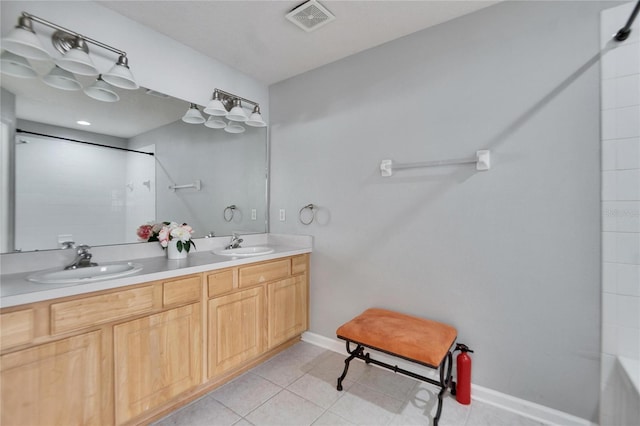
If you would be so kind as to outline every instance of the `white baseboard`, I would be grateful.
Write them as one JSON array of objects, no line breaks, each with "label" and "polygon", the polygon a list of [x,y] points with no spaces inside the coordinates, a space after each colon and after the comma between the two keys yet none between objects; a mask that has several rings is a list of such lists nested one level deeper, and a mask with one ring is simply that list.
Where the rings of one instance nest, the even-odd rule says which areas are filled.
[{"label": "white baseboard", "polygon": [[[550,425],[565,426],[595,426],[589,421],[555,409],[518,398],[480,386],[472,384],[472,399],[499,407],[503,409]],[[412,363],[375,351],[370,351],[377,360],[408,370],[427,377],[437,378],[438,374],[435,370]],[[346,345],[344,341],[330,338],[312,332],[304,332],[301,340],[323,348],[346,355]]]}]

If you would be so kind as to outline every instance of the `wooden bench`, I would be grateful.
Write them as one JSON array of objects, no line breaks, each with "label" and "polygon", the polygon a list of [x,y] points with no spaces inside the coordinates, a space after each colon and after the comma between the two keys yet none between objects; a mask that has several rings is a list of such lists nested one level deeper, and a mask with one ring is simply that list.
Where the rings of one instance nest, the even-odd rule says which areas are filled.
[{"label": "wooden bench", "polygon": [[[441,388],[438,394],[438,405],[434,421],[434,426],[438,425],[442,409],[442,402],[443,396],[447,389],[454,385],[451,374],[452,368],[452,348],[457,336],[457,330],[452,326],[434,321],[383,309],[371,308],[338,328],[336,333],[337,337],[346,341],[346,349],[350,355],[345,361],[345,366],[342,374],[337,381],[337,390],[342,391],[342,382],[347,374],[350,361],[357,358],[408,376],[437,386]],[[369,353],[364,353],[365,347],[429,367],[440,370],[440,381],[429,378],[371,358]],[[351,350],[350,343],[357,345],[355,349]]]}]

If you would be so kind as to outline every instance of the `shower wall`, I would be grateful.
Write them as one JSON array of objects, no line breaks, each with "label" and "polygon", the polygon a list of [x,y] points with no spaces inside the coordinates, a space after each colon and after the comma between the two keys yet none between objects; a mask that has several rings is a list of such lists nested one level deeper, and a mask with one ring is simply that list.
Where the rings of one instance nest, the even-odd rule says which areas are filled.
[{"label": "shower wall", "polygon": [[601,80],[602,136],[602,221],[603,293],[601,402],[600,423],[608,425],[637,424],[640,420],[640,402],[638,368],[640,356],[640,36],[640,20],[636,20],[629,39],[621,43],[612,41],[611,36],[616,33],[629,17],[635,2],[602,11],[601,16],[601,40],[603,51]]}]

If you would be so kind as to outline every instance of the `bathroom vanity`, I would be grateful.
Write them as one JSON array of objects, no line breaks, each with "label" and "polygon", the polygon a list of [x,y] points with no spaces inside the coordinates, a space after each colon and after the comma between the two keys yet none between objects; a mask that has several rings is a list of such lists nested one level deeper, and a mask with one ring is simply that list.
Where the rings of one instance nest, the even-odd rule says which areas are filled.
[{"label": "bathroom vanity", "polygon": [[[213,389],[293,344],[308,327],[309,250],[280,249],[267,256],[225,259],[208,253],[201,253],[185,268],[167,267],[165,271],[153,270],[152,265],[138,275],[113,281],[114,287],[5,307],[0,310],[2,424],[13,425],[53,424],[141,424],[160,417]],[[166,263],[170,262],[161,258],[148,260],[148,265]],[[109,287],[109,280],[93,284]]]}]

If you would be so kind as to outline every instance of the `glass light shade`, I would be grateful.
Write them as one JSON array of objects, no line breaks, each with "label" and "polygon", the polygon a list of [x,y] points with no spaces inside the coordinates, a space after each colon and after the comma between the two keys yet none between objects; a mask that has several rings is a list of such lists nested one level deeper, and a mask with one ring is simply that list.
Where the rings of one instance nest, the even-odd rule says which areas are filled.
[{"label": "glass light shade", "polygon": [[126,57],[120,56],[117,63],[106,73],[102,73],[102,79],[111,85],[120,88],[130,90],[134,90],[139,88],[128,65],[128,61]]},{"label": "glass light shade", "polygon": [[95,76],[99,74],[99,73],[88,54],[79,48],[73,48],[65,53],[63,57],[56,60],[55,63],[61,68],[78,75]]},{"label": "glass light shade", "polygon": [[224,130],[229,133],[236,134],[243,133],[245,130],[245,128],[237,122],[229,121]]},{"label": "glass light shade", "polygon": [[207,105],[204,110],[205,113],[213,116],[224,117],[227,115],[227,111],[222,102],[218,99],[213,98]]},{"label": "glass light shade", "polygon": [[37,73],[29,63],[26,58],[19,56],[8,51],[5,51],[0,55],[1,69],[2,74],[20,78],[33,78],[37,77]]},{"label": "glass light shade", "polygon": [[245,125],[246,124],[253,127],[266,127],[266,124],[263,119],[260,113],[260,110],[258,106],[256,106],[253,111],[249,118],[245,121]]},{"label": "glass light shade", "polygon": [[110,85],[105,82],[99,77],[92,85],[84,89],[84,93],[88,96],[94,99],[105,102],[115,102],[119,100],[119,96],[113,89]]},{"label": "glass light shade", "polygon": [[55,66],[49,73],[42,78],[45,84],[58,89],[71,91],[80,90],[82,87],[81,83],[77,80],[73,74],[57,66]]},{"label": "glass light shade", "polygon": [[230,120],[235,121],[242,122],[246,121],[248,117],[247,116],[241,105],[241,101],[239,99],[235,99],[233,108],[230,110],[226,117]]},{"label": "glass light shade", "polygon": [[205,122],[204,118],[195,104],[191,104],[190,107],[186,113],[182,118],[182,121],[189,124],[201,124]]},{"label": "glass light shade", "polygon": [[[4,38],[2,40],[0,44],[2,48],[17,55],[31,59],[42,60],[47,60],[51,58],[48,52],[44,49],[35,33],[27,27],[22,26],[19,24]],[[19,20],[22,24],[23,17]]]},{"label": "glass light shade", "polygon": [[215,129],[224,129],[227,125],[225,121],[215,116],[210,116],[204,124],[207,127]]}]

